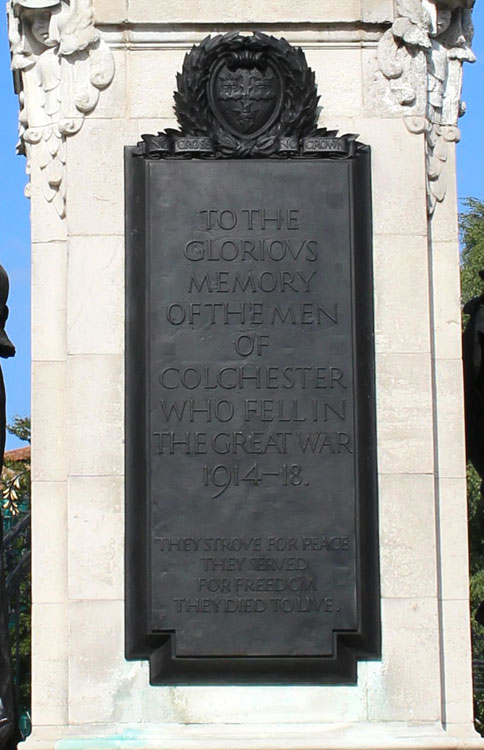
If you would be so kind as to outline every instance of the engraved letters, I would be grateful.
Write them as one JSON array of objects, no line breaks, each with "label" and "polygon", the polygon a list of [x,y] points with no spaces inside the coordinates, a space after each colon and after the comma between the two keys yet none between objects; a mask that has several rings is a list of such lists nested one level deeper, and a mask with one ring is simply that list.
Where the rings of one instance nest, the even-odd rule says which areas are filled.
[{"label": "engraved letters", "polygon": [[356,680],[356,661],[379,653],[379,613],[371,273],[369,151],[354,139],[317,130],[315,81],[301,51],[269,36],[229,34],[208,39],[188,54],[177,84],[176,107],[181,130],[144,138],[137,148],[127,150],[127,398],[126,402],[127,520],[127,655],[133,658],[150,657],[150,680],[155,684],[209,684],[350,682]]},{"label": "engraved letters", "polygon": [[[289,200],[290,193],[279,189],[266,205],[261,177],[247,177],[245,191],[256,199],[251,206],[238,190],[203,189],[197,185],[199,170],[194,170],[190,183],[195,192],[164,214],[161,224],[152,228],[151,237],[151,338],[151,490],[162,499],[152,507],[152,585],[151,628],[176,627],[176,645],[179,655],[242,654],[252,647],[242,631],[230,646],[221,635],[209,641],[183,617],[200,615],[210,632],[220,618],[278,616],[286,636],[270,649],[277,653],[293,648],[304,650],[304,618],[317,617],[319,636],[309,649],[331,654],[333,629],[354,627],[355,515],[342,510],[351,508],[355,497],[354,378],[351,343],[352,303],[346,289],[350,279],[350,248],[346,202],[340,189],[339,236],[332,229],[335,200],[322,183],[300,207]],[[277,507],[298,534],[277,536]],[[211,523],[215,536],[199,535],[192,519],[200,514]],[[292,616],[302,617],[299,645],[288,645]],[[157,213],[164,183],[156,183],[150,210]],[[182,588],[173,586],[180,566],[191,572]],[[166,521],[181,501],[191,508],[173,522]],[[215,175],[228,169],[215,163],[204,167]],[[188,480],[188,490],[175,491],[174,484]],[[234,524],[252,532],[236,537]],[[167,166],[167,180],[177,165]],[[335,563],[339,581],[331,572]]]},{"label": "engraved letters", "polygon": [[[316,301],[320,286],[320,276],[331,272],[331,248],[320,248],[318,240],[305,237],[304,210],[288,207],[265,207],[233,209],[225,207],[203,208],[191,218],[198,235],[183,243],[183,256],[188,263],[181,301],[169,301],[163,306],[167,323],[173,326],[187,325],[198,331],[210,327],[229,327],[226,333],[235,358],[241,358],[245,363],[217,368],[192,364],[185,366],[163,366],[158,375],[160,411],[154,421],[159,427],[153,434],[155,455],[166,456],[175,454],[242,457],[275,454],[300,458],[306,454],[339,455],[353,452],[351,426],[347,424],[346,399],[342,404],[340,396],[348,387],[348,374],[338,365],[296,364],[282,367],[271,362],[272,339],[269,328],[287,325],[338,326],[338,302],[332,298]],[[262,460],[248,468],[240,464],[205,464],[202,469],[201,490],[211,489],[213,500],[246,481],[262,491],[268,483],[285,487],[308,487],[301,464],[284,462],[268,471]],[[270,398],[209,398],[211,391],[243,392],[275,391]],[[206,302],[212,297],[237,294],[254,297],[254,302]],[[283,430],[260,431],[249,428],[266,422],[287,427]],[[331,393],[327,400],[301,398],[307,391],[316,395],[321,390]],[[268,333],[241,332],[241,326],[262,325]],[[211,433],[203,428],[216,422],[225,424],[225,430]],[[315,428],[321,422],[324,429],[303,429],[307,421]],[[254,239],[240,238],[239,233],[253,233]],[[311,301],[298,302],[301,296]]]}]

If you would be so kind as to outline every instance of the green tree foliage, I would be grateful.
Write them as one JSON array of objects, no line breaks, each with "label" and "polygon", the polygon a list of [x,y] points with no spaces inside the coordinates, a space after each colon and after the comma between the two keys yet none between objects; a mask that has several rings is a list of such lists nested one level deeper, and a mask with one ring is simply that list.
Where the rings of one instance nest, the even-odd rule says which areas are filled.
[{"label": "green tree foliage", "polygon": [[[31,682],[31,668],[30,664],[31,650],[31,578],[29,573],[22,581],[18,589],[14,589],[12,604],[16,614],[12,610],[10,618],[10,636],[15,680],[17,684],[21,729],[24,736],[30,728]],[[26,515],[30,512],[31,500],[30,458],[9,457],[7,453],[4,462],[4,466],[0,482],[1,496],[1,507],[5,532],[13,531]],[[7,573],[15,569],[25,555],[25,534],[19,534],[6,550]],[[7,427],[9,432],[22,440],[30,443],[30,417],[17,417]]]},{"label": "green tree foliage", "polygon": [[31,440],[31,420],[29,416],[20,416],[16,415],[13,420],[13,424],[6,426],[9,432],[17,437],[21,440],[30,444]]},{"label": "green tree foliage", "polygon": [[461,243],[461,276],[462,298],[463,303],[483,293],[483,283],[478,274],[480,270],[484,268],[484,202],[474,198],[466,198],[464,204],[468,210],[461,214],[460,219]]},{"label": "green tree foliage", "polygon": [[[475,685],[474,700],[476,729],[484,736],[484,627],[476,621],[475,616],[478,607],[484,600],[484,500],[480,492],[481,479],[469,463],[467,473],[469,534],[471,615],[473,654],[474,661],[482,661],[482,668],[475,668]],[[467,209],[460,217],[461,243],[461,283],[463,304],[484,292],[484,284],[479,275],[479,271],[484,269],[484,202],[474,198],[468,198],[464,202]]]}]

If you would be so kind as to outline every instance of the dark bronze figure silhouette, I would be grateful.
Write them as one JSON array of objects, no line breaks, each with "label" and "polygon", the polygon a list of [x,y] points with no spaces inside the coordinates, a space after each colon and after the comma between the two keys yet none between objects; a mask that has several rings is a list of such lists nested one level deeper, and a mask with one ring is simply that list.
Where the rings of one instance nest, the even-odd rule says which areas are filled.
[{"label": "dark bronze figure silhouette", "polygon": [[[467,302],[464,307],[464,312],[470,316],[463,335],[464,388],[465,398],[466,442],[467,457],[471,462],[481,478],[481,494],[484,494],[484,293]],[[484,270],[480,270],[479,275],[484,281]]]},{"label": "dark bronze figure silhouette", "polygon": [[[8,629],[8,605],[5,584],[5,575],[3,541],[3,527],[2,516],[0,511],[0,749],[13,750],[21,738],[18,731],[17,714],[14,702],[13,679],[9,634]],[[8,276],[3,267],[0,265],[0,357],[7,358],[15,355],[15,349],[5,331],[5,326],[8,315],[7,301],[9,288]],[[0,471],[3,465],[6,431],[6,414],[5,410],[6,398],[3,376],[0,367]]]}]

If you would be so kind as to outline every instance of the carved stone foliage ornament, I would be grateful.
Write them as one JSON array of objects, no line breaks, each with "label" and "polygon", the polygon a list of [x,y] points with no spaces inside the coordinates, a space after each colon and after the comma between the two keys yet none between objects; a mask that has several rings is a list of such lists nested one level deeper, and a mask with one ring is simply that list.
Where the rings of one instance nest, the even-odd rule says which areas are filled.
[{"label": "carved stone foliage ornament", "polygon": [[20,138],[19,151],[27,155],[27,171],[30,172],[34,152],[45,198],[52,203],[61,219],[65,216],[66,185],[65,180],[65,138],[80,131],[86,114],[94,110],[99,98],[100,91],[109,85],[114,75],[114,61],[110,51],[93,24],[92,0],[10,0],[7,6],[13,71],[20,102],[19,131]]},{"label": "carved stone foliage ornament", "polygon": [[387,82],[389,99],[392,107],[401,113],[410,132],[425,133],[426,145],[428,208],[431,215],[437,202],[443,201],[446,193],[445,171],[444,167],[448,156],[448,143],[458,141],[460,136],[457,125],[458,117],[464,113],[465,107],[461,101],[462,65],[464,61],[472,62],[476,59],[471,49],[473,27],[471,14],[474,0],[396,0],[396,17],[392,27],[382,36],[378,50],[379,68]]},{"label": "carved stone foliage ornament", "polygon": [[316,128],[319,100],[313,71],[309,68],[302,50],[291,46],[286,40],[256,32],[249,37],[234,33],[206,38],[186,55],[182,72],[178,74],[175,96],[175,110],[181,131],[169,130],[157,135],[144,135],[137,154],[150,158],[185,157],[228,158],[273,157],[332,155],[339,158],[353,156],[356,146],[356,136],[349,135],[338,137],[336,133]]}]

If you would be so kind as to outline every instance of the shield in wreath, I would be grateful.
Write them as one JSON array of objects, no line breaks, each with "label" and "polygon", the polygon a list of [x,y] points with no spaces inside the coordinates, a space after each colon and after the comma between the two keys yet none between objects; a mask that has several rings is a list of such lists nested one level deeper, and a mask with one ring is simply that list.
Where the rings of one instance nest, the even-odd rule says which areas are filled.
[{"label": "shield in wreath", "polygon": [[318,115],[318,98],[314,73],[308,66],[303,51],[285,41],[256,31],[251,37],[232,32],[228,34],[206,38],[185,56],[182,72],[177,75],[178,89],[175,93],[176,113],[182,133],[211,139],[219,156],[244,158],[251,157],[265,157],[276,154],[281,137],[300,137],[316,128]]},{"label": "shield in wreath", "polygon": [[249,55],[239,63],[238,55],[223,59],[216,65],[211,76],[209,91],[209,102],[215,116],[227,130],[238,137],[254,138],[271,127],[280,115],[284,97],[284,86],[281,74],[270,61],[260,62],[257,55]]}]

